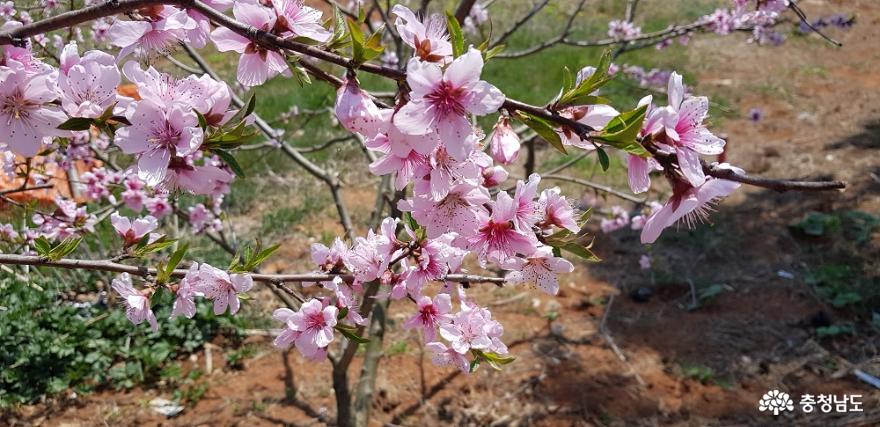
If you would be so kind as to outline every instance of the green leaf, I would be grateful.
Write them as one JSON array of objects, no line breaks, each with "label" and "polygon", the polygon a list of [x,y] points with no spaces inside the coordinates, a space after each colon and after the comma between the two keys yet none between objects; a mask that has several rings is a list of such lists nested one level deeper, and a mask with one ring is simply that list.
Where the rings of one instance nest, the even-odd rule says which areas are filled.
[{"label": "green leaf", "polygon": [[577,243],[573,242],[567,242],[558,247],[562,250],[564,250],[577,256],[587,261],[594,262],[598,262],[602,260],[586,247]]},{"label": "green leaf", "polygon": [[506,47],[505,45],[498,45],[485,51],[483,51],[484,62],[488,61],[502,52]]},{"label": "green leaf", "polygon": [[570,103],[573,105],[591,105],[602,104],[606,105],[611,104],[611,100],[608,98],[602,96],[585,94],[586,95],[581,95],[571,100]]},{"label": "green leaf", "polygon": [[68,237],[56,246],[51,249],[46,256],[51,260],[56,261],[73,252],[78,246],[82,240],[82,237]]},{"label": "green leaf", "polygon": [[364,62],[369,61],[379,56],[384,50],[384,48],[381,44],[383,34],[385,30],[384,25],[379,28],[366,40],[364,45],[365,51]]},{"label": "green leaf", "polygon": [[337,317],[337,321],[340,321],[346,318],[349,312],[349,308],[347,307],[343,307],[343,308],[339,310]]},{"label": "green leaf", "polygon": [[94,119],[88,118],[83,118],[75,117],[69,119],[57,127],[61,130],[74,131],[84,131],[89,130],[93,123],[94,123]]},{"label": "green leaf", "polygon": [[307,71],[301,66],[294,66],[290,68],[300,87],[304,87],[312,83],[311,79]]},{"label": "green leaf", "polygon": [[252,271],[264,262],[268,258],[276,252],[280,248],[281,244],[277,244],[263,250],[258,250],[246,263],[245,267],[246,271]]},{"label": "green leaf", "polygon": [[338,324],[335,328],[339,332],[348,339],[358,344],[363,344],[369,342],[369,340],[356,334],[356,328],[346,325],[342,325]]},{"label": "green leaf", "polygon": [[[492,352],[486,352],[479,350],[472,350],[474,356],[474,362],[472,362],[472,369],[481,362],[485,361],[494,369],[499,371],[501,370],[501,366],[509,364],[516,360],[514,356],[502,356]],[[473,365],[475,361],[477,365]]]},{"label": "green leaf", "polygon": [[456,58],[464,54],[466,49],[465,46],[465,41],[461,27],[458,21],[451,12],[447,11],[446,13],[447,21],[447,26],[453,50],[453,56]]},{"label": "green leaf", "polygon": [[113,104],[106,108],[102,114],[98,117],[97,121],[103,122],[109,119],[113,116],[113,112],[117,104],[118,103],[113,103]]},{"label": "green leaf", "polygon": [[52,247],[51,243],[44,237],[40,236],[34,240],[34,245],[36,250],[38,254],[44,257],[47,257]]},{"label": "green leaf", "polygon": [[364,34],[359,23],[349,18],[347,21],[347,25],[349,32],[352,48],[352,59],[357,63],[361,63],[365,62],[365,39]]},{"label": "green leaf", "polygon": [[600,164],[603,170],[603,171],[607,171],[609,169],[610,165],[610,160],[607,153],[606,153],[604,149],[600,148],[597,148],[597,153]]},{"label": "green leaf", "polygon": [[338,7],[334,6],[334,18],[333,16],[334,28],[333,34],[327,45],[327,49],[334,50],[343,47],[349,43],[346,30],[347,27],[345,17],[344,15]]},{"label": "green leaf", "polygon": [[197,110],[193,110],[197,116],[199,126],[203,131],[207,129],[208,125],[207,120],[203,114]]},{"label": "green leaf", "polygon": [[415,230],[419,228],[419,224],[417,222],[412,216],[410,212],[404,212],[403,215],[403,219],[410,229]]},{"label": "green leaf", "polygon": [[574,85],[574,78],[570,69],[566,65],[563,70],[563,90],[568,91],[572,89]]},{"label": "green leaf", "polygon": [[559,135],[551,124],[545,120],[521,111],[518,111],[514,116],[530,128],[559,151],[566,155],[567,153]]},{"label": "green leaf", "polygon": [[255,94],[251,94],[244,106],[229,119],[226,123],[234,123],[238,124],[244,120],[248,116],[254,112],[256,103]]},{"label": "green leaf", "polygon": [[169,239],[167,236],[163,235],[154,241],[149,243],[150,236],[148,235],[142,238],[135,247],[134,255],[137,257],[142,257],[148,254],[157,252],[165,249],[173,245],[178,240],[174,239]]},{"label": "green leaf", "polygon": [[213,149],[212,151],[220,157],[232,170],[238,177],[244,177],[245,174],[241,167],[233,155],[226,151],[221,149]]},{"label": "green leaf", "polygon": [[605,85],[614,78],[607,75],[612,59],[612,53],[610,49],[606,49],[596,67],[596,71],[587,79],[583,81],[575,88],[567,89],[574,85],[570,85],[566,82],[564,85],[564,94],[559,99],[557,104],[562,105],[568,105],[579,104],[577,105],[589,104],[591,94]]},{"label": "green leaf", "polygon": [[650,155],[636,139],[642,125],[647,109],[648,105],[644,105],[634,110],[622,113],[609,122],[600,134],[592,136],[596,140],[601,141],[616,148],[623,150],[631,154],[646,157]]},{"label": "green leaf", "polygon": [[182,244],[170,257],[168,263],[166,267],[166,273],[170,278],[170,275],[179,264],[182,260],[186,253],[188,249],[188,244]]}]

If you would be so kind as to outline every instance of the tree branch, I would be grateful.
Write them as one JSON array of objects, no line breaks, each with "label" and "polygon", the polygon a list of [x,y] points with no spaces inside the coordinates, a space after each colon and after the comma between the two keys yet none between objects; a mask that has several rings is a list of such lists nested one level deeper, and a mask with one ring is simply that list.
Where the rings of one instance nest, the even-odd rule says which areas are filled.
[{"label": "tree branch", "polygon": [[[0,254],[0,264],[9,265],[20,265],[41,266],[57,268],[86,270],[125,273],[146,278],[156,275],[157,269],[140,266],[136,266],[105,260],[60,259],[56,261],[47,260],[45,257],[34,255]],[[250,274],[254,281],[268,283],[287,283],[332,281],[336,277],[340,277],[345,280],[351,280],[355,278],[350,274],[300,273],[282,274],[266,274],[255,273]],[[505,282],[505,278],[463,274],[450,274],[443,277],[441,281],[468,283],[492,283],[500,285]],[[188,269],[177,269],[172,272],[171,277],[182,278],[187,274]]]},{"label": "tree branch", "polygon": [[459,23],[463,25],[465,20],[468,16],[473,7],[477,0],[461,0],[456,10],[454,15],[456,19]]},{"label": "tree branch", "polygon": [[604,185],[592,182],[587,180],[561,175],[554,175],[541,175],[541,179],[564,181],[573,183],[588,187],[617,197],[629,201],[636,203],[643,203],[645,200]]},{"label": "tree branch", "polygon": [[816,191],[845,190],[847,183],[844,181],[837,180],[827,181],[802,181],[782,179],[776,179],[756,177],[745,174],[739,174],[732,170],[721,168],[716,165],[707,165],[704,161],[703,166],[705,174],[716,178],[723,179],[782,192],[789,191]]}]

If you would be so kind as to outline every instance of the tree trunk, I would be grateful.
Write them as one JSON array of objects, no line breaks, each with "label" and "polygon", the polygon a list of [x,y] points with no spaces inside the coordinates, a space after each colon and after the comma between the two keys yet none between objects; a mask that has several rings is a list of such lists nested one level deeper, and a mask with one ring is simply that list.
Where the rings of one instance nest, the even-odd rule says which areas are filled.
[{"label": "tree trunk", "polygon": [[369,341],[366,345],[364,360],[359,380],[355,388],[354,423],[355,427],[364,427],[368,425],[377,375],[379,362],[383,354],[383,341],[386,323],[386,313],[390,300],[374,306],[371,318]]}]

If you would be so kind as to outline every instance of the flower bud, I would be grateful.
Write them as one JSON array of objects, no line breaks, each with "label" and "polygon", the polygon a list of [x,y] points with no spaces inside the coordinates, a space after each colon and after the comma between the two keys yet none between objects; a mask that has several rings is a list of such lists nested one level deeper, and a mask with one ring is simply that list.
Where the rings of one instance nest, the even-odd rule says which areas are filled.
[{"label": "flower bud", "polygon": [[518,157],[521,145],[519,137],[510,125],[507,117],[502,116],[495,126],[493,134],[490,143],[489,151],[492,158],[497,162],[501,164],[509,164],[515,161]]}]

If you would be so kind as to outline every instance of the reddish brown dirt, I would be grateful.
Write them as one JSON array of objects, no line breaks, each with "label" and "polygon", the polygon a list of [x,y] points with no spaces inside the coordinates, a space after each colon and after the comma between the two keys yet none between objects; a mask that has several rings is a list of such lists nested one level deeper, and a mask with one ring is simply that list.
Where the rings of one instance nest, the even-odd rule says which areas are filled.
[{"label": "reddish brown dirt", "polygon": [[[558,299],[524,289],[475,289],[478,300],[490,303],[506,328],[505,336],[518,360],[499,373],[483,368],[469,376],[434,367],[420,352],[417,337],[394,328],[387,342],[396,350],[383,358],[373,411],[373,425],[668,425],[880,425],[880,394],[848,373],[852,363],[880,375],[880,363],[867,360],[877,354],[877,335],[868,331],[851,339],[818,340],[810,324],[821,311],[833,320],[849,316],[825,305],[803,281],[811,262],[824,259],[846,242],[827,243],[817,255],[810,243],[794,237],[786,227],[809,210],[857,209],[880,213],[880,48],[880,4],[874,0],[801,2],[812,16],[838,12],[858,14],[858,24],[849,32],[834,31],[846,47],[836,50],[814,39],[792,41],[780,48],[756,48],[728,38],[695,40],[690,65],[701,83],[696,92],[724,96],[732,110],[743,115],[753,106],[761,106],[767,118],[758,124],[737,118],[725,120],[723,127],[731,142],[730,161],[760,175],[846,179],[851,186],[844,194],[777,194],[747,188],[721,206],[714,228],[668,234],[651,252],[656,268],[675,279],[655,277],[638,270],[637,259],[644,251],[634,234],[622,233],[600,239],[596,250],[605,262],[583,267],[565,281]],[[335,413],[328,366],[306,363],[294,353],[280,353],[266,346],[260,355],[245,362],[243,371],[218,368],[203,380],[210,387],[204,397],[177,417],[169,420],[150,411],[146,402],[157,396],[170,396],[170,390],[137,390],[130,393],[103,392],[69,401],[26,408],[10,423],[55,426],[153,425],[197,426],[220,425],[264,426],[321,424]],[[795,393],[863,394],[865,413],[846,416],[822,415],[776,418],[756,411],[756,401],[771,387]],[[880,238],[875,234],[867,246],[860,246],[850,260],[862,261],[869,274],[879,274]],[[725,285],[724,292],[690,311],[690,282]],[[649,302],[634,302],[627,294],[640,286],[655,289]],[[550,311],[560,315],[551,328],[543,316]],[[777,277],[778,269],[794,272],[794,281]],[[392,319],[399,325],[403,311],[392,310]],[[203,353],[190,365],[204,367]]]}]

